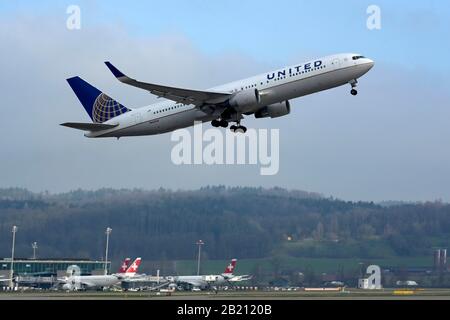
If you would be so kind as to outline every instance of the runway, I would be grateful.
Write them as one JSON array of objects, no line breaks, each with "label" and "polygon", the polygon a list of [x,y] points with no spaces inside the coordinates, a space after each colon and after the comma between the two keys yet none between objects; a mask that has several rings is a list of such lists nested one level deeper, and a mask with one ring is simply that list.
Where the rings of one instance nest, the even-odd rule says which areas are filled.
[{"label": "runway", "polygon": [[378,291],[348,290],[341,292],[306,292],[302,291],[290,292],[254,292],[244,291],[238,292],[234,291],[214,293],[208,292],[175,292],[169,295],[161,294],[154,292],[101,292],[95,291],[89,292],[62,292],[52,291],[0,292],[0,300],[241,300],[333,300],[450,300],[450,289],[429,289],[413,291],[397,291],[396,293],[391,289]]}]

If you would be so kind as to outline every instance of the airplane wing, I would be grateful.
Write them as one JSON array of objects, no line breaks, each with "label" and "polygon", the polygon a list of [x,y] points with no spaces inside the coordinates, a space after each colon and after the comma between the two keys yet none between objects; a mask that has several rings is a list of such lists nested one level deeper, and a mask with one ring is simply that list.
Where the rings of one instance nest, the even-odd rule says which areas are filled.
[{"label": "airplane wing", "polygon": [[82,123],[66,122],[68,123],[63,123],[59,125],[68,127],[85,131],[100,131],[114,128],[115,127],[119,125],[117,124],[112,124],[92,123]]},{"label": "airplane wing", "polygon": [[227,280],[229,282],[235,282],[248,281],[252,279],[254,277],[251,275],[242,275],[240,276],[234,276]]},{"label": "airplane wing", "polygon": [[82,287],[88,287],[86,288],[96,287],[97,285],[97,284],[87,281],[81,281],[79,282]]},{"label": "airplane wing", "polygon": [[131,78],[125,75],[109,62],[105,62],[106,65],[117,79],[121,82],[132,86],[146,90],[159,97],[163,97],[178,103],[188,104],[192,104],[197,106],[201,106],[205,104],[216,104],[224,102],[232,95],[226,92],[203,91],[180,88],[172,87],[149,83],[141,82]]}]

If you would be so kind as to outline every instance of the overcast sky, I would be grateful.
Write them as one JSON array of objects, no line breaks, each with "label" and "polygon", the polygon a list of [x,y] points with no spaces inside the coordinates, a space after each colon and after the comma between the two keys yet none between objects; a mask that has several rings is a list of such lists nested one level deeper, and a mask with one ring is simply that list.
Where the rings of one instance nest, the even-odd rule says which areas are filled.
[{"label": "overcast sky", "polygon": [[[102,187],[151,189],[160,187],[189,189],[209,185],[278,186],[317,192],[349,200],[450,200],[450,100],[449,96],[450,44],[447,40],[450,27],[450,5],[439,0],[419,3],[404,1],[276,1],[174,1],[154,2],[92,1],[2,1],[0,5],[0,91],[1,95],[0,158],[0,187],[25,187],[35,191],[61,192],[78,188],[93,189]],[[139,107],[156,101],[153,95],[117,82],[102,62],[110,60],[133,77],[144,81],[202,89],[310,59],[339,52],[359,52],[375,60],[377,65],[360,81],[358,97],[351,96],[347,86],[292,100],[292,114],[273,120],[248,118],[245,122],[246,127],[280,129],[280,172],[273,176],[260,176],[258,166],[175,166],[169,159],[173,144],[169,135],[116,139],[88,139],[79,131],[61,127],[59,123],[70,121],[89,121],[88,116],[65,81],[68,77],[79,75],[126,106]],[[366,27],[366,8],[374,3],[381,7],[382,29],[369,31]],[[81,7],[81,30],[66,29],[66,7],[75,3]]]}]

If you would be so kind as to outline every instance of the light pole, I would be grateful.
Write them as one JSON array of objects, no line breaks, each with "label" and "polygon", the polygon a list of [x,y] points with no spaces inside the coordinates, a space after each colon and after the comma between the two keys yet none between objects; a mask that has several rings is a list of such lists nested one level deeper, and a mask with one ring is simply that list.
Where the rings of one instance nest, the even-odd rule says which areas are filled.
[{"label": "light pole", "polygon": [[33,252],[33,260],[37,259],[36,258],[36,250],[38,247],[37,242],[33,242],[32,244]]},{"label": "light pole", "polygon": [[197,271],[197,275],[201,274],[200,273],[200,269],[201,253],[201,246],[205,244],[202,240],[197,241],[196,243],[198,246],[198,260]]},{"label": "light pole", "polygon": [[113,230],[109,227],[107,227],[106,232],[106,246],[105,263],[105,267],[104,274],[107,275],[107,271],[108,255],[109,241],[109,237],[112,231]]},{"label": "light pole", "polygon": [[15,236],[18,228],[14,225],[12,229],[13,236],[12,243],[12,248],[11,261],[10,278],[10,287],[12,291],[14,285],[13,283],[14,267],[14,259],[15,241]]},{"label": "light pole", "polygon": [[364,277],[363,267],[364,263],[362,262],[357,263],[359,264],[359,269],[361,279],[362,278]]}]

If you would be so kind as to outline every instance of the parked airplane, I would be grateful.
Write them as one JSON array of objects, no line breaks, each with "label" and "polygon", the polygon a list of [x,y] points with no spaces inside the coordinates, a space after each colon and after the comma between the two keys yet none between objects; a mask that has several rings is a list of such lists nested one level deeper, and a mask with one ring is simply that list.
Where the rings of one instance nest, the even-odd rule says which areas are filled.
[{"label": "parked airplane", "polygon": [[250,275],[238,275],[240,276],[233,275],[233,272],[236,266],[237,260],[238,259],[232,259],[231,263],[229,264],[225,270],[224,275],[225,273],[227,282],[234,282],[247,281],[252,279],[252,276]]},{"label": "parked airplane", "polygon": [[232,259],[230,264],[226,267],[224,273],[217,275],[198,275],[182,276],[168,277],[168,280],[173,284],[177,286],[188,286],[195,290],[196,289],[202,289],[214,286],[227,284],[228,282],[232,282],[248,280],[252,277],[247,275],[241,276],[237,276],[233,275],[234,270],[236,266],[237,259]]},{"label": "parked airplane", "polygon": [[[0,282],[10,282],[11,280],[11,278],[4,278],[4,276],[0,276]],[[14,282],[14,278],[12,278],[13,280]]]},{"label": "parked airplane", "polygon": [[119,269],[118,273],[120,274],[125,273],[129,266],[131,260],[130,258],[126,258],[122,263],[120,268]]},{"label": "parked airplane", "polygon": [[94,275],[82,276],[72,275],[63,279],[59,279],[63,284],[62,288],[65,290],[69,290],[73,291],[83,289],[107,288],[117,284],[126,279],[135,276],[136,273],[141,262],[141,258],[137,258],[123,273],[123,266],[129,258],[127,258],[120,267],[119,272],[111,275]]},{"label": "parked airplane", "polygon": [[237,123],[229,128],[235,132],[245,132],[246,128],[240,124],[245,115],[253,115],[257,118],[275,118],[289,114],[291,109],[289,100],[317,92],[347,84],[351,84],[351,94],[356,95],[357,80],[373,67],[373,61],[359,54],[346,53],[334,55],[291,66],[245,79],[229,83],[206,90],[192,90],[141,82],[128,77],[109,62],[104,62],[116,78],[123,83],[146,90],[159,97],[166,98],[164,101],[140,108],[133,109],[126,107],[78,77],[68,78],[68,82],[93,122],[89,123],[80,123],[68,122],[60,125],[86,131],[85,136],[94,138],[151,135],[164,133],[194,125],[195,121],[210,122],[215,127],[228,127],[230,122]]},{"label": "parked airplane", "polygon": [[122,268],[127,262],[126,263],[127,259],[128,259],[128,264],[130,260],[129,258],[126,259],[125,260],[122,266],[119,271],[120,272],[114,275],[121,277],[123,280],[123,278],[132,277],[136,276],[137,271],[141,263],[141,259],[142,260],[139,256],[139,258],[136,258],[132,264],[126,269],[126,271],[121,273],[120,270],[122,270]]}]

